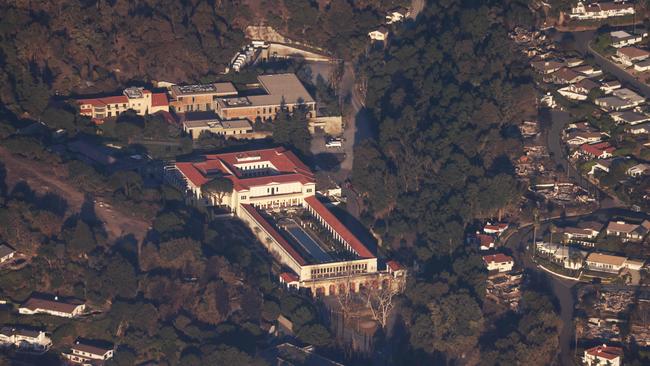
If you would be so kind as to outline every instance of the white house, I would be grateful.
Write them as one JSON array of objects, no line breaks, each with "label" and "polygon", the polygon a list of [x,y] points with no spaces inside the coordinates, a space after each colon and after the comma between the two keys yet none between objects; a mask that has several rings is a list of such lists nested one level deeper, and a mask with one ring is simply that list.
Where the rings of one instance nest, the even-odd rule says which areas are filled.
[{"label": "white house", "polygon": [[5,244],[0,244],[0,264],[2,264],[8,261],[13,258],[15,254],[15,250],[9,246]]},{"label": "white house", "polygon": [[626,170],[626,174],[633,177],[639,177],[647,175],[650,171],[650,164],[641,163],[636,165],[635,165]]},{"label": "white house", "polygon": [[565,268],[575,270],[582,268],[586,254],[586,252],[569,246],[543,242],[537,242],[536,247],[537,253],[547,256],[550,261],[561,265]]},{"label": "white house", "polygon": [[647,59],[634,64],[634,70],[638,72],[644,72],[650,70],[650,60]]},{"label": "white house", "polygon": [[640,241],[647,235],[650,230],[650,221],[645,220],[640,224],[633,224],[627,223],[623,221],[610,221],[606,229],[606,234],[609,236],[613,236],[618,237],[626,241]]},{"label": "white house", "polygon": [[514,265],[514,261],[512,257],[506,255],[501,253],[499,253],[492,255],[486,255],[482,257],[485,263],[487,268],[489,272],[496,271],[501,273],[503,272],[507,272],[511,271]]},{"label": "white house", "polygon": [[21,328],[4,326],[0,330],[0,344],[8,345],[12,345],[21,349],[36,352],[44,352],[48,350],[52,344],[51,340],[45,332],[36,330],[32,330]]},{"label": "white house", "polygon": [[622,366],[623,349],[619,347],[615,347],[604,345],[586,349],[584,352],[582,360],[585,365],[590,366]]},{"label": "white house", "polygon": [[605,94],[608,94],[612,92],[617,89],[621,88],[621,84],[618,80],[615,80],[611,81],[603,82],[600,88]]},{"label": "white house", "polygon": [[596,271],[612,273],[617,273],[625,267],[626,262],[627,258],[625,257],[611,255],[599,253],[591,253],[587,256],[586,263],[587,267],[591,270]]},{"label": "white house", "polygon": [[629,15],[633,15],[635,12],[634,5],[622,2],[612,2],[592,3],[585,5],[584,1],[578,1],[576,5],[572,7],[569,16],[571,19],[584,20],[596,20]]},{"label": "white house", "polygon": [[611,119],[618,124],[623,124],[636,125],[645,122],[650,121],[650,116],[638,112],[632,111],[626,111],[622,112],[614,112],[610,114]]},{"label": "white house", "polygon": [[386,18],[386,22],[387,24],[391,24],[403,21],[404,19],[410,15],[410,11],[407,9],[402,7],[398,7],[389,11],[385,17]]},{"label": "white house", "polygon": [[388,29],[386,27],[382,26],[377,29],[370,32],[368,34],[371,40],[376,41],[386,41],[388,37],[389,33]]},{"label": "white house", "polygon": [[615,48],[619,48],[636,44],[643,40],[643,36],[640,34],[635,34],[633,35],[625,31],[620,30],[614,31],[609,34],[612,40],[611,46]]},{"label": "white house", "polygon": [[634,47],[622,47],[617,50],[614,60],[621,63],[626,66],[632,66],[634,63],[642,61],[650,57],[650,52],[645,50]]},{"label": "white house", "polygon": [[97,363],[97,361],[105,361],[111,359],[114,354],[113,346],[107,347],[95,345],[85,341],[77,340],[74,345],[71,346],[69,352],[63,352],[62,356],[71,362],[77,364],[82,364],[84,365]]},{"label": "white house", "polygon": [[19,313],[24,315],[45,314],[62,317],[71,318],[81,315],[85,309],[85,304],[77,301],[69,301],[60,299],[58,296],[54,296],[53,299],[49,299],[41,297],[31,297],[22,305],[18,309]]}]

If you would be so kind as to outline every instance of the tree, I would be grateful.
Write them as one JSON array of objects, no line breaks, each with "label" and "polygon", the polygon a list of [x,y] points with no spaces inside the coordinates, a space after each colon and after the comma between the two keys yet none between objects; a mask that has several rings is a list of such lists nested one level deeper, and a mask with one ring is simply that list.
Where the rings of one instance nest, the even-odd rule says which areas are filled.
[{"label": "tree", "polygon": [[71,252],[78,255],[87,253],[96,247],[96,241],[93,233],[89,225],[83,221],[78,219],[75,227],[67,243],[67,249]]},{"label": "tree", "polygon": [[202,193],[205,198],[213,202],[211,198],[214,197],[217,205],[222,205],[224,197],[233,193],[233,184],[231,180],[227,178],[219,176],[214,178],[210,181],[204,184],[201,188]]},{"label": "tree", "polygon": [[283,104],[273,123],[273,140],[277,143],[294,149],[303,157],[309,156],[310,150],[311,135],[308,129],[307,108],[304,104],[296,106],[292,114],[284,104]]},{"label": "tree", "polygon": [[142,177],[138,173],[131,171],[118,171],[111,176],[109,182],[114,191],[121,191],[126,198],[133,198],[134,193],[141,191],[143,186],[143,182]]},{"label": "tree", "polygon": [[371,313],[373,320],[378,322],[382,329],[384,330],[395,306],[395,297],[403,291],[404,283],[403,279],[394,279],[392,277],[386,281],[381,288],[371,288],[366,290],[366,304]]},{"label": "tree", "polygon": [[[448,295],[429,304],[429,313],[428,318],[418,317],[418,332],[411,334],[412,344],[427,351],[436,350],[458,357],[471,350],[477,345],[479,336],[483,328],[484,321],[480,307],[473,298],[466,293],[462,292]],[[422,334],[422,327],[431,328]]]}]

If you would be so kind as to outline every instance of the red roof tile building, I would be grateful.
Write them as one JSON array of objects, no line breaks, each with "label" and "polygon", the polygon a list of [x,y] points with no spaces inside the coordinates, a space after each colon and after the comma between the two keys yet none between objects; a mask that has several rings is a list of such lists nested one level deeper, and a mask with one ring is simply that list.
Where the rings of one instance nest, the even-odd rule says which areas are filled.
[{"label": "red roof tile building", "polygon": [[[230,210],[249,226],[269,252],[284,266],[290,270],[280,276],[280,282],[292,287],[309,288],[314,295],[319,294],[327,295],[346,290],[357,290],[364,286],[381,286],[383,280],[397,278],[390,270],[377,270],[377,258],[316,196],[316,184],[314,175],[308,167],[290,151],[283,148],[274,148],[239,152],[204,155],[196,161],[178,162],[166,168],[165,180],[187,194],[190,200],[198,205]],[[205,192],[205,185],[215,179],[227,179],[233,184],[230,192]]]},{"label": "red roof tile building", "polygon": [[169,105],[166,93],[154,93],[141,87],[132,87],[124,90],[123,95],[94,98],[77,99],[77,103],[79,107],[81,115],[90,117],[97,123],[102,123],[105,118],[117,117],[128,110],[134,110],[137,114],[142,116],[162,111],[169,112]]},{"label": "red roof tile building", "polygon": [[580,146],[580,150],[582,154],[590,158],[605,159],[613,156],[612,155],[616,149],[607,142],[602,142],[594,144],[584,144]]},{"label": "red roof tile building", "polygon": [[607,346],[606,344],[602,344],[604,345],[595,347],[585,350],[583,356],[583,360],[582,360],[585,365],[596,366],[603,366],[607,365],[612,366],[618,366],[622,365],[623,349],[620,347]]},{"label": "red roof tile building", "polygon": [[512,257],[506,255],[501,253],[496,254],[483,256],[483,260],[485,263],[488,271],[507,272],[511,271],[514,265],[514,261]]}]

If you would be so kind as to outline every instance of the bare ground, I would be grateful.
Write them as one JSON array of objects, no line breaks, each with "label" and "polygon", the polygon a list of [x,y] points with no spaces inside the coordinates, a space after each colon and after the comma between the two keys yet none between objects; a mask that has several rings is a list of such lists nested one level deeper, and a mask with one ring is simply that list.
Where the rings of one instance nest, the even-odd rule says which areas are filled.
[{"label": "bare ground", "polygon": [[[58,195],[67,201],[68,206],[66,216],[79,212],[85,200],[85,194],[67,181],[67,170],[54,165],[31,160],[18,156],[13,155],[4,148],[0,147],[0,160],[5,166],[7,172],[6,183],[10,189],[22,181],[26,182],[32,190],[40,194],[51,192]],[[104,227],[111,241],[125,235],[132,234],[140,243],[152,223],[134,216],[128,212],[121,211],[119,208],[93,203],[97,218],[104,223]]]}]

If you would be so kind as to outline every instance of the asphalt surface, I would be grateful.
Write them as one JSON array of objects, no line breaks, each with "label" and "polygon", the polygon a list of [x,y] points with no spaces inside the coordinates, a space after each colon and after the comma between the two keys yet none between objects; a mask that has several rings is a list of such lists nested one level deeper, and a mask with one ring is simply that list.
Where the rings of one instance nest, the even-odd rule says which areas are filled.
[{"label": "asphalt surface", "polygon": [[573,120],[569,113],[557,110],[548,110],[540,114],[540,121],[545,125],[549,126],[546,143],[552,159],[555,163],[562,166],[565,172],[568,172],[567,177],[573,179],[576,183],[589,192],[597,194],[596,199],[600,199],[600,207],[604,208],[625,207],[624,203],[615,197],[611,197],[597,186],[582,176],[568,160],[562,141],[562,133],[567,124]]},{"label": "asphalt surface", "polygon": [[638,80],[628,73],[617,64],[599,54],[590,46],[590,42],[595,38],[597,32],[591,31],[587,31],[583,32],[576,32],[572,33],[575,40],[575,50],[584,55],[588,54],[593,56],[594,60],[603,71],[615,76],[623,85],[631,87],[639,92],[646,98],[650,98],[650,86],[649,86]]}]

